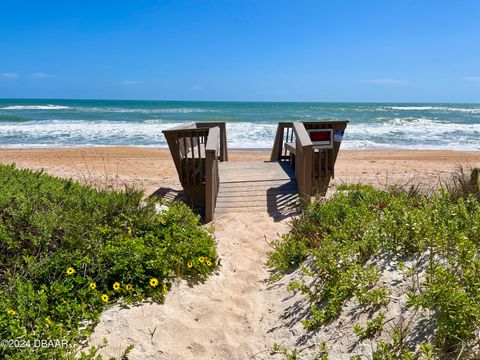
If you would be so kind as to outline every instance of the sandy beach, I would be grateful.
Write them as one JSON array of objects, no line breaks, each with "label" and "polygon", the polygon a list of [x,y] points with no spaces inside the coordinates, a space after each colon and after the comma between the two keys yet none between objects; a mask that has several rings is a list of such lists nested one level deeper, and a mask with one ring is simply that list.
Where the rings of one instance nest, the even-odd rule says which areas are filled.
[{"label": "sandy beach", "polygon": [[[148,195],[161,188],[181,189],[173,162],[168,149],[162,149],[131,147],[92,147],[90,148],[33,149],[0,149],[0,163],[14,163],[19,167],[31,168],[38,170],[42,169],[50,174],[62,177],[71,177],[83,182],[121,187],[125,184],[144,189]],[[398,183],[403,184],[413,181],[427,186],[438,184],[439,179],[444,179],[458,164],[473,165],[480,163],[480,152],[420,150],[341,150],[337,160],[335,172],[335,183],[363,183],[382,186]],[[268,161],[271,153],[266,150],[249,151],[232,149],[229,153],[230,161]]]},{"label": "sandy beach", "polygon": [[[283,358],[270,352],[274,342],[292,348],[303,341],[302,316],[298,314],[302,307],[301,298],[288,292],[286,288],[288,278],[272,285],[268,281],[269,271],[265,264],[270,247],[268,243],[289,229],[288,218],[278,222],[266,214],[250,213],[228,214],[217,217],[213,223],[221,265],[219,271],[205,282],[191,288],[181,281],[176,283],[163,305],[146,303],[127,309],[115,306],[105,311],[89,343],[93,345],[101,345],[100,353],[108,357],[121,355],[123,350],[131,343],[135,346],[128,358],[134,359],[256,359]],[[13,163],[22,168],[42,169],[52,175],[72,178],[101,187],[108,186],[121,187],[126,184],[142,188],[148,195],[160,189],[171,189],[178,192],[181,188],[168,149],[117,147],[111,148],[37,149],[0,149],[0,163]],[[395,184],[419,183],[426,188],[436,185],[459,165],[474,166],[480,164],[480,152],[385,150],[364,150],[360,151],[341,151],[337,161],[335,183],[364,183],[382,187]],[[269,161],[269,151],[230,151],[230,161]],[[331,353],[337,359],[348,359],[347,351],[354,340],[344,337],[334,343]],[[305,359],[315,355],[313,346],[330,337],[328,330],[318,333],[305,346]],[[102,345],[104,337],[108,340],[107,346]],[[339,330],[331,325],[330,332]],[[347,319],[341,319],[351,328]]]}]

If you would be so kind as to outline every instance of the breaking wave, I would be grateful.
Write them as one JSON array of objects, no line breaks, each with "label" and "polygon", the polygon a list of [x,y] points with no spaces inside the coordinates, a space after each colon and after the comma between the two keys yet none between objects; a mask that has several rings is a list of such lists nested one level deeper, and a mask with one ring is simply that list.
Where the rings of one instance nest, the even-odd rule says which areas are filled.
[{"label": "breaking wave", "polygon": [[9,106],[1,107],[0,110],[63,110],[70,109],[72,108],[68,106],[52,105],[11,105],[13,106]]}]

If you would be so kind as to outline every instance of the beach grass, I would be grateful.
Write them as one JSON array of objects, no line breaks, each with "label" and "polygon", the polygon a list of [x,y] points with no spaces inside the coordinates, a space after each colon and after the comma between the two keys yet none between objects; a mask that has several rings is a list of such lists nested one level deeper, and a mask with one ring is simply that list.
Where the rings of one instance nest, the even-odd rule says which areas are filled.
[{"label": "beach grass", "polygon": [[[353,358],[394,359],[470,358],[478,351],[480,315],[480,188],[478,168],[467,172],[461,168],[446,186],[428,195],[393,187],[387,190],[379,190],[369,186],[341,186],[331,200],[311,203],[298,218],[293,219],[291,231],[273,244],[275,250],[269,254],[269,265],[275,270],[272,281],[301,268],[305,276],[290,282],[289,290],[301,293],[310,304],[310,312],[302,322],[307,331],[318,331],[344,314],[348,304],[356,304],[354,317],[348,318],[358,343],[367,342],[372,344],[371,357],[353,356]],[[396,288],[384,278],[389,272],[402,275],[398,283],[409,285],[402,289]],[[328,343],[324,343],[318,358],[328,358]],[[368,321],[354,321],[362,314],[367,314]],[[397,313],[391,314],[393,302],[397,302]],[[291,355],[293,350],[282,349],[283,353]]]},{"label": "beach grass", "polygon": [[[96,358],[97,349],[81,350],[104,308],[116,303],[126,306],[148,299],[162,303],[176,278],[182,277],[194,283],[203,279],[216,269],[218,262],[214,236],[199,226],[199,220],[185,204],[171,203],[159,213],[154,200],[145,200],[142,192],[127,187],[122,191],[102,191],[68,180],[53,177],[41,172],[17,169],[12,165],[0,165],[0,338],[10,341],[0,347],[0,358],[21,359],[53,358],[57,359],[80,358]],[[53,340],[48,344],[40,341]]]}]

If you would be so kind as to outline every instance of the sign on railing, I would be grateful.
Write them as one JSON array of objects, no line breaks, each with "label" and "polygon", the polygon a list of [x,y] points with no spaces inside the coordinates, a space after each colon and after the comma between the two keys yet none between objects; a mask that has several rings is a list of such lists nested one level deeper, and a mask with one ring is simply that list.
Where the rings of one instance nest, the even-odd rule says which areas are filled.
[{"label": "sign on railing", "polygon": [[278,124],[276,136],[271,156],[271,161],[288,161],[295,170],[295,175],[300,196],[306,200],[309,200],[311,196],[318,193],[324,195],[331,179],[334,175],[334,168],[339,149],[348,121],[321,121],[316,122],[297,122],[293,123],[281,122]]},{"label": "sign on railing", "polygon": [[332,133],[333,135],[332,129],[312,129],[307,131],[314,147],[316,148],[320,148],[329,149],[333,148],[333,138]]}]

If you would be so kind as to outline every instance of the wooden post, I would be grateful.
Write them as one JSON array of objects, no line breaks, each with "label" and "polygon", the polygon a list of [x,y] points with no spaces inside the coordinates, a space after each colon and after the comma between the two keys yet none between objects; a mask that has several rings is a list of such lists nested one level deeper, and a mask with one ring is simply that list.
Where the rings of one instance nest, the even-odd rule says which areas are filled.
[{"label": "wooden post", "polygon": [[205,222],[207,223],[213,220],[214,209],[213,200],[214,195],[213,194],[213,172],[214,160],[211,152],[206,152],[206,187],[205,210]]},{"label": "wooden post", "polygon": [[226,127],[226,123],[224,122],[197,122],[196,124],[198,128],[208,128],[219,127],[220,131],[220,147],[219,160],[222,161],[228,161],[228,151],[227,144]]},{"label": "wooden post", "polygon": [[219,184],[218,177],[218,155],[217,157],[220,135],[220,127],[210,128],[205,151],[206,173],[206,185],[205,204],[205,222],[207,223],[213,220]]},{"label": "wooden post", "polygon": [[271,155],[270,161],[280,161],[283,159],[288,159],[288,155],[281,155],[284,150],[284,142],[292,141],[293,133],[293,128],[292,130],[292,134],[289,139],[285,139],[285,129],[288,128],[288,129],[292,128],[292,123],[286,122],[279,122],[277,126],[277,130],[272,150]]},{"label": "wooden post", "polygon": [[295,134],[296,142],[296,164],[295,171],[299,195],[303,199],[307,202],[310,202],[312,191],[312,180],[313,144],[303,124],[299,122],[293,122],[293,130]]},{"label": "wooden post", "polygon": [[279,161],[282,147],[283,135],[283,125],[282,123],[278,123],[276,134],[272,150],[271,155],[270,161]]}]

